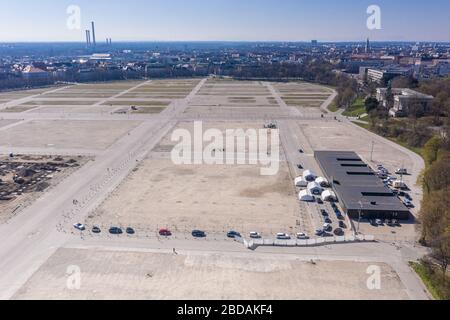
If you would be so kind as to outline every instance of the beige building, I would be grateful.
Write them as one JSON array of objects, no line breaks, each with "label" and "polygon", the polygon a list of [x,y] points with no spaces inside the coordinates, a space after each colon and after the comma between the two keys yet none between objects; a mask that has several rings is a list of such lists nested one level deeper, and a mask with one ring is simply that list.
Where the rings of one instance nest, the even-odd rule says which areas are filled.
[{"label": "beige building", "polygon": [[[429,95],[426,95],[410,89],[404,88],[400,88],[396,89],[391,89],[394,97],[394,105],[389,112],[392,117],[400,117],[407,116],[409,112],[412,107],[420,108],[423,113],[426,113],[430,111],[434,97]],[[387,105],[387,88],[378,88],[377,91],[377,99],[385,108]]]}]

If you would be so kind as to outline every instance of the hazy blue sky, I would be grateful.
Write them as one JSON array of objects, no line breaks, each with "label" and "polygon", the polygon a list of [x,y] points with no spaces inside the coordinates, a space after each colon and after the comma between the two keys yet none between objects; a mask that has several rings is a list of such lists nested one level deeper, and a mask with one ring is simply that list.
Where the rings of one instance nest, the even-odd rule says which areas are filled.
[{"label": "hazy blue sky", "polygon": [[[411,40],[450,41],[450,0],[444,0],[316,0],[127,0],[0,0],[0,41],[80,41],[84,39],[84,29],[88,27],[90,21],[95,20],[98,41],[103,41],[107,36],[116,41],[133,40],[211,40],[304,41],[315,39],[326,41],[338,41],[359,40],[369,37],[374,40]],[[372,4],[378,4],[382,10],[382,30],[369,31],[366,26],[367,7]],[[81,7],[82,30],[69,30],[66,26],[67,17],[66,8],[71,4]]]}]

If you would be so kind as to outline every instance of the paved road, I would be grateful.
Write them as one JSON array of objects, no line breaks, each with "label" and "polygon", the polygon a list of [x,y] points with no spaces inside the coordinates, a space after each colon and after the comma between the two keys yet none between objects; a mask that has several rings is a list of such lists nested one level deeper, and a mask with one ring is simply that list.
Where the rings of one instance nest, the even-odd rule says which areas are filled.
[{"label": "paved road", "polygon": [[329,96],[327,100],[323,102],[323,103],[320,107],[321,110],[325,112],[329,112],[328,108],[333,102],[338,95],[338,92],[335,90],[333,90],[333,94],[330,96]]}]

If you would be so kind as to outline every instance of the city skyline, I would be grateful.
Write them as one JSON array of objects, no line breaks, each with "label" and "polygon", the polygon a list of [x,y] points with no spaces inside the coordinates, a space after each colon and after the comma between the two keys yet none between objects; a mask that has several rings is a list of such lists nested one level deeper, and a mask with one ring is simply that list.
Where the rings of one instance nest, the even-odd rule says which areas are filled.
[{"label": "city skyline", "polygon": [[[169,3],[161,0],[150,1],[130,0],[125,7],[120,1],[65,1],[43,0],[38,3],[28,0],[16,1],[2,0],[3,7],[9,8],[0,12],[0,42],[84,42],[85,30],[90,28],[90,21],[96,21],[98,42],[102,42],[107,38],[112,38],[115,42],[138,41],[211,41],[300,42],[315,39],[322,42],[342,42],[361,41],[368,37],[373,41],[416,41],[445,42],[450,41],[450,23],[447,18],[450,7],[450,3],[443,0],[436,0],[433,7],[418,1],[409,1],[407,10],[400,1],[394,3],[384,0],[376,2],[347,0],[337,3],[327,0],[310,3],[303,1],[286,0],[281,3],[271,0],[256,1],[252,0],[247,2],[214,0],[205,5],[204,1],[190,0],[186,6],[186,1],[176,0]],[[381,30],[369,30],[366,24],[368,17],[367,8],[374,3],[381,8]],[[72,5],[78,6],[81,11],[80,29],[71,29],[66,24],[70,16],[67,12],[67,8]]]}]

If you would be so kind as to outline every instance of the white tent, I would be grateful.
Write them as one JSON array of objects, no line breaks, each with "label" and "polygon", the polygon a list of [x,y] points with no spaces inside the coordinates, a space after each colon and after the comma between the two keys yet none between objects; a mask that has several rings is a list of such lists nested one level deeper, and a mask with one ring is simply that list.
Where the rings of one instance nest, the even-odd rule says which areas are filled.
[{"label": "white tent", "polygon": [[304,177],[299,177],[295,179],[295,185],[296,187],[305,188],[308,186],[308,182],[307,181],[302,178]]},{"label": "white tent", "polygon": [[337,197],[335,193],[333,191],[329,190],[325,190],[322,194],[321,197],[323,201],[332,202],[337,201]]},{"label": "white tent", "polygon": [[315,201],[315,197],[311,195],[308,191],[309,190],[302,190],[299,194],[299,200],[302,201],[307,202],[311,202]]},{"label": "white tent", "polygon": [[313,171],[309,170],[305,170],[303,174],[303,178],[307,181],[309,182],[316,181],[314,180],[318,177],[317,176]]},{"label": "white tent", "polygon": [[319,177],[314,181],[321,186],[321,187],[326,188],[330,186],[329,181],[322,177]]},{"label": "white tent", "polygon": [[321,195],[323,191],[323,189],[318,183],[314,182],[310,182],[307,188],[310,193],[316,195]]}]

